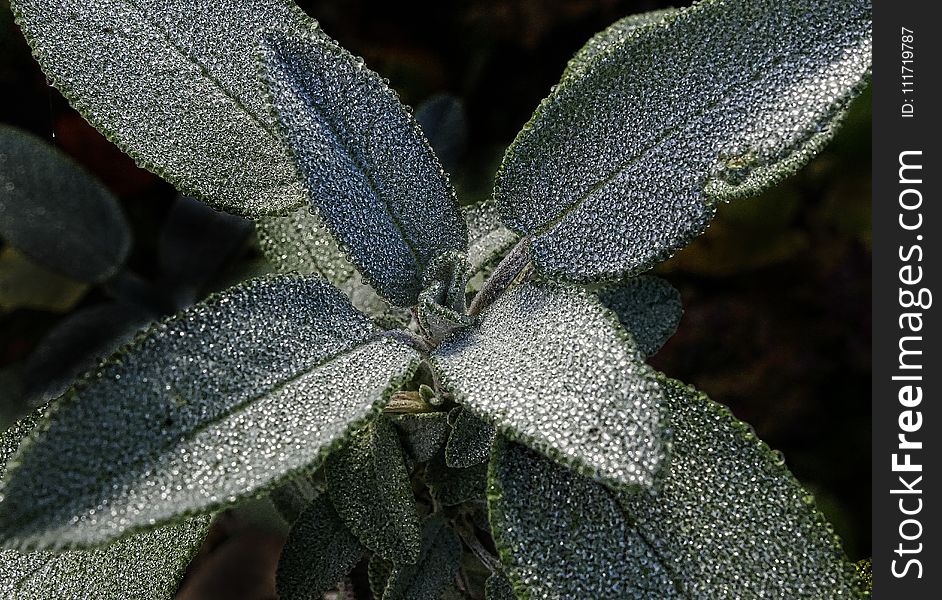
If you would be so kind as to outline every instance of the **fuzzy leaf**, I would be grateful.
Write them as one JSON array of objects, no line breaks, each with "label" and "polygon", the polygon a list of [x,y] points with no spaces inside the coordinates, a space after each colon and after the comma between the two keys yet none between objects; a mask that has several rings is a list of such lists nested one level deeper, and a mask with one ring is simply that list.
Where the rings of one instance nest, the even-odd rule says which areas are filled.
[{"label": "fuzzy leaf", "polygon": [[[0,595],[11,600],[58,600],[68,598],[86,598],[122,600],[128,598],[147,600],[172,599],[175,595],[177,586],[191,558],[198,550],[209,524],[209,516],[203,516],[123,539],[105,548],[83,551],[70,551],[58,554],[43,551],[27,553],[9,549],[0,549]],[[0,477],[8,459],[13,455],[20,442],[41,418],[36,410],[0,436]]]},{"label": "fuzzy leaf", "polygon": [[402,433],[402,440],[406,450],[414,461],[421,463],[429,461],[433,456],[439,452],[445,443],[449,432],[448,414],[444,412],[430,412],[432,413],[404,414],[396,417],[394,421],[396,426]]},{"label": "fuzzy leaf", "polygon": [[282,600],[321,600],[324,593],[334,588],[353,568],[365,554],[366,550],[344,524],[324,492],[316,497],[293,525],[280,558],[277,571],[277,585],[278,597]]},{"label": "fuzzy leaf", "polygon": [[247,216],[282,213],[305,202],[303,189],[289,152],[280,139],[259,83],[254,51],[260,30],[273,26],[300,27],[307,19],[294,3],[287,0],[226,0],[209,3],[197,0],[159,0],[142,3],[113,0],[62,3],[54,0],[13,0],[17,19],[48,78],[85,118],[143,166],[173,183],[179,190],[225,210]]},{"label": "fuzzy leaf", "polygon": [[354,436],[350,443],[329,456],[326,462],[327,485],[331,500],[346,525],[369,550],[392,562],[415,562],[420,551],[420,525],[412,489],[401,446],[395,428],[387,418],[381,417]]},{"label": "fuzzy leaf", "polygon": [[495,446],[489,470],[489,507],[494,538],[507,574],[517,587],[528,592],[531,597],[548,599],[590,598],[601,600],[621,600],[625,598],[685,599],[673,586],[670,577],[642,536],[631,528],[612,492],[584,477],[548,460],[527,448],[501,438]]},{"label": "fuzzy leaf", "polygon": [[[674,439],[665,483],[656,495],[646,492],[620,496],[621,505],[642,536],[647,539],[678,586],[690,597],[730,598],[748,596],[788,598],[857,598],[854,566],[848,562],[832,527],[815,507],[813,499],[788,470],[780,453],[772,452],[746,424],[736,419],[728,410],[692,388],[662,376]],[[701,540],[695,548],[690,539]]]},{"label": "fuzzy leaf", "polygon": [[813,505],[813,499],[784,467],[782,460],[725,409],[687,386],[662,378],[674,435],[669,468],[659,492],[616,493],[562,468],[517,444],[502,444],[492,460],[490,508],[497,543],[511,580],[534,596],[548,598],[590,597],[595,598],[655,597],[660,598],[861,598],[855,567],[846,560],[833,531]]},{"label": "fuzzy leaf", "polygon": [[368,563],[368,578],[370,589],[374,597],[378,599],[382,599],[384,593],[393,568],[393,563],[384,559],[379,554],[373,554]]},{"label": "fuzzy leaf", "polygon": [[494,191],[504,222],[517,233],[535,236],[531,244],[535,265],[548,276],[581,282],[622,278],[645,270],[671,255],[706,227],[718,201],[755,194],[798,169],[830,139],[851,99],[861,90],[870,68],[871,20],[869,0],[707,0],[641,27],[618,25],[599,35],[576,58],[558,87],[541,105],[508,150]]},{"label": "fuzzy leaf", "polygon": [[423,524],[421,551],[415,564],[398,564],[393,568],[382,600],[440,600],[445,590],[452,582],[459,568],[462,554],[462,544],[456,533],[441,516],[434,515],[426,518]]},{"label": "fuzzy leaf", "polygon": [[430,261],[448,250],[465,250],[468,235],[449,181],[411,116],[381,79],[345,50],[313,32],[309,33],[270,32],[264,36],[261,58],[275,113],[287,142],[295,156],[312,204],[370,283],[383,296],[395,305],[413,305],[420,291],[424,272]]},{"label": "fuzzy leaf", "polygon": [[471,411],[456,406],[449,414],[449,419],[452,429],[447,442],[445,453],[446,464],[451,467],[464,468],[485,462],[489,457],[491,447],[497,435],[497,431],[494,426],[476,417]]},{"label": "fuzzy leaf", "polygon": [[101,357],[109,355],[132,338],[137,330],[155,317],[137,306],[115,302],[107,302],[78,309],[59,321],[39,342],[25,363],[22,375],[26,397],[32,406],[38,406],[62,395],[77,377],[97,365]]},{"label": "fuzzy leaf", "polygon": [[533,283],[514,287],[483,312],[480,325],[442,344],[431,359],[442,374],[444,384],[453,389],[458,402],[511,437],[580,472],[595,476],[617,487],[653,485],[665,451],[660,390],[649,367],[644,364],[639,349],[610,313],[587,291],[549,283]]},{"label": "fuzzy leaf", "polygon": [[130,229],[117,199],[97,180],[71,159],[51,145],[28,133],[0,125],[0,237],[36,262],[79,281],[100,282],[115,274],[127,258],[131,241]]},{"label": "fuzzy leaf", "polygon": [[426,469],[426,482],[429,488],[431,496],[443,506],[453,506],[475,500],[483,501],[485,494],[486,472],[486,463],[481,463],[465,468],[457,468],[449,467],[445,462],[444,454],[440,453],[431,460]]},{"label": "fuzzy leaf", "polygon": [[298,272],[305,274],[319,274],[347,295],[355,307],[366,314],[377,317],[387,314],[390,310],[388,303],[380,297],[372,287],[364,281],[354,265],[350,263],[345,254],[319,216],[308,207],[298,209],[283,217],[267,217],[257,220],[256,225],[260,249],[280,273]]},{"label": "fuzzy leaf", "polygon": [[683,309],[679,292],[665,280],[651,276],[640,276],[615,285],[607,286],[598,291],[599,298],[604,305],[615,313],[622,324],[633,336],[643,354],[649,356],[657,352],[676,330],[683,313]]},{"label": "fuzzy leaf", "polygon": [[516,600],[517,598],[510,582],[503,573],[495,572],[486,580],[485,589],[485,600]]},{"label": "fuzzy leaf", "polygon": [[502,224],[495,204],[491,200],[463,208],[463,214],[468,224],[469,236],[468,259],[473,273],[493,265],[497,259],[511,249],[518,240],[518,236]]},{"label": "fuzzy leaf", "polygon": [[313,464],[374,413],[415,357],[413,350],[387,338],[376,339],[377,329],[326,282],[312,278],[276,277],[257,279],[222,293],[148,330],[69,390],[16,456],[1,490],[0,529],[3,538],[30,547],[93,545],[192,513],[203,512],[254,494]]}]

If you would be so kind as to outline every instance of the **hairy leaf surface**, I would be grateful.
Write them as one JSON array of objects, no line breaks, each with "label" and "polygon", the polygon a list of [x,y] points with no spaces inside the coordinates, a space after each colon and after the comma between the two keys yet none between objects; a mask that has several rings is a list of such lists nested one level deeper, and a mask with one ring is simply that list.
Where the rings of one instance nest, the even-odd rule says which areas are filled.
[{"label": "hairy leaf surface", "polygon": [[441,450],[447,439],[450,428],[447,413],[443,412],[430,412],[432,413],[409,414],[400,415],[394,419],[395,426],[402,434],[401,439],[405,449],[413,460],[420,463],[428,461]]},{"label": "hairy leaf surface", "polygon": [[683,313],[683,309],[679,292],[665,280],[651,276],[639,276],[618,284],[609,285],[599,290],[598,295],[602,303],[608,308],[615,312],[623,326],[631,333],[643,354],[649,356],[657,352],[676,330]]},{"label": "hairy leaf surface", "polygon": [[476,272],[493,265],[497,259],[511,249],[517,241],[519,236],[503,225],[500,219],[496,206],[493,201],[489,200],[463,208],[463,214],[468,224],[469,234],[469,245],[467,254],[472,273]]},{"label": "hairy leaf surface", "polygon": [[280,140],[259,83],[254,50],[261,30],[272,26],[300,27],[307,19],[290,0],[225,0],[211,3],[197,0],[100,0],[92,2],[45,0],[14,0],[13,5],[19,23],[47,77],[84,117],[144,167],[164,177],[182,191],[224,210],[249,216],[282,213],[305,202],[301,183],[287,147]]},{"label": "hairy leaf surface", "polygon": [[665,451],[662,430],[662,394],[649,367],[644,364],[638,348],[610,313],[588,291],[549,283],[528,283],[509,290],[483,313],[480,325],[443,343],[431,358],[443,376],[443,382],[454,390],[456,400],[513,439],[518,440],[560,462],[616,486],[653,485]]},{"label": "hairy leaf surface", "polygon": [[491,424],[478,418],[470,411],[457,406],[449,414],[449,421],[452,428],[446,445],[445,454],[446,464],[451,467],[464,468],[485,462],[489,458],[491,446],[497,435],[496,428]]},{"label": "hairy leaf surface", "polygon": [[418,560],[413,564],[396,564],[391,573],[382,600],[440,600],[446,588],[450,586],[459,568],[462,554],[462,544],[456,533],[441,516],[433,515],[425,519],[422,529],[422,544]]},{"label": "hairy leaf surface", "polygon": [[80,281],[99,282],[111,277],[123,264],[131,247],[130,229],[117,200],[101,183],[68,157],[46,142],[27,133],[0,124],[0,237],[36,262]]},{"label": "hairy leaf surface", "polygon": [[381,417],[355,435],[349,444],[329,456],[326,463],[327,484],[331,500],[346,525],[369,550],[392,562],[415,562],[420,552],[420,524],[413,493],[401,446],[395,428],[387,418]]},{"label": "hairy leaf surface", "polygon": [[366,550],[344,524],[325,492],[315,497],[291,528],[278,565],[277,576],[278,597],[282,600],[321,600],[324,593],[334,588],[353,568],[365,554]]},{"label": "hairy leaf surface", "polygon": [[371,285],[389,301],[399,305],[413,305],[421,288],[423,274],[430,261],[448,250],[464,250],[467,244],[467,232],[452,187],[415,121],[381,79],[345,50],[318,34],[272,31],[265,35],[261,57],[273,105],[286,140],[294,154],[312,204]]},{"label": "hairy leaf surface", "polygon": [[[104,548],[93,550],[75,550],[58,554],[42,551],[26,553],[10,549],[0,550],[0,595],[10,600],[59,600],[67,598],[93,598],[103,600],[123,600],[127,598],[146,600],[169,600],[174,597],[179,582],[190,559],[197,551],[209,524],[209,516],[200,516],[176,524],[126,538]],[[0,435],[0,477],[4,472],[6,462],[14,453],[22,440],[41,418],[37,410]]]},{"label": "hairy leaf surface", "polygon": [[495,572],[486,579],[485,590],[485,600],[517,600],[511,584],[504,574],[499,572]]},{"label": "hairy leaf surface", "polygon": [[25,546],[91,545],[194,512],[205,511],[252,494],[301,469],[316,463],[385,401],[392,380],[404,374],[416,353],[396,341],[376,337],[377,329],[328,283],[314,278],[273,277],[257,279],[216,296],[147,331],[67,392],[17,455],[2,488],[4,498],[0,505],[0,529],[4,538]]},{"label": "hairy leaf surface", "polygon": [[511,579],[534,597],[547,598],[705,598],[728,599],[747,597],[788,598],[859,598],[861,593],[854,566],[846,560],[832,529],[814,507],[813,500],[784,466],[780,456],[774,453],[726,409],[676,381],[662,378],[674,436],[668,472],[658,492],[617,493],[568,471],[521,446],[504,442],[491,460],[490,505],[494,535]]},{"label": "hairy leaf surface", "polygon": [[520,234],[533,235],[533,262],[547,275],[581,282],[616,279],[643,271],[673,253],[704,229],[715,211],[715,202],[757,193],[796,170],[831,137],[851,99],[859,92],[870,70],[871,20],[869,0],[708,0],[687,9],[623,21],[599,35],[573,61],[559,86],[541,105],[507,152],[494,190],[504,222]]}]

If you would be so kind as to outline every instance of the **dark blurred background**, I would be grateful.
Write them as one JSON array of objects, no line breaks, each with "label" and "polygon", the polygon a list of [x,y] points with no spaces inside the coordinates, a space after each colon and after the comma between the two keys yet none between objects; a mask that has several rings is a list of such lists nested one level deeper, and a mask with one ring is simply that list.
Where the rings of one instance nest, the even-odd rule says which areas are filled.
[{"label": "dark blurred background", "polygon": [[[868,94],[857,101],[838,137],[802,171],[763,196],[724,206],[705,235],[657,270],[681,291],[686,312],[676,336],[651,360],[658,369],[700,388],[754,426],[760,437],[783,452],[792,471],[817,496],[819,506],[833,522],[852,560],[869,556],[870,538],[870,102]],[[560,75],[568,58],[593,34],[626,14],[662,7],[668,3],[609,0],[371,3],[357,0],[301,1],[327,32],[390,81],[405,103],[415,106],[437,93],[450,93],[465,103],[469,142],[452,175],[464,203],[487,198],[501,153]],[[24,128],[50,141],[97,175],[121,200],[135,233],[129,268],[143,278],[159,279],[158,240],[175,198],[174,188],[134,164],[79,117],[44,79],[10,17],[6,0],[0,0],[0,121]],[[58,278],[36,293],[43,298],[0,302],[0,369],[24,363],[46,333],[70,313],[102,303],[106,291]],[[205,572],[233,572],[232,564],[245,564],[237,576],[244,594],[225,597],[270,598],[270,574],[282,533],[250,506],[222,523],[197,566]],[[253,235],[236,245],[202,293],[260,269]],[[213,596],[196,592],[198,572],[190,574],[190,598]],[[0,296],[7,280],[0,271]],[[8,389],[0,400],[12,402]]]}]

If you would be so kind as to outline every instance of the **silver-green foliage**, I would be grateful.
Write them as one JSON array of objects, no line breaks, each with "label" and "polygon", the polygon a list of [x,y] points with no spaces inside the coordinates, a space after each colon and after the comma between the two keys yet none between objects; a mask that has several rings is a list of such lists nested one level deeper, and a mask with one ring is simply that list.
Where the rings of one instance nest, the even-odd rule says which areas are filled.
[{"label": "silver-green foliage", "polygon": [[491,461],[491,512],[496,539],[513,581],[532,598],[571,598],[589,592],[594,598],[859,598],[863,590],[853,565],[847,561],[832,528],[814,506],[813,497],[790,475],[781,457],[756,438],[750,428],[696,390],[662,376],[673,433],[673,447],[663,483],[656,492],[616,493],[561,468],[520,445],[503,442]]},{"label": "silver-green foliage", "polygon": [[324,593],[334,588],[366,553],[365,549],[345,525],[335,510],[326,493],[322,492],[316,496],[293,524],[279,561],[277,573],[277,585],[278,595],[281,600],[321,600]]},{"label": "silver-green foliage", "polygon": [[7,126],[0,126],[0,237],[39,263],[81,281],[99,282],[113,275],[123,264],[130,249],[130,230],[116,198],[97,180],[66,156],[35,137]]},{"label": "silver-green foliage", "polygon": [[395,304],[412,305],[421,291],[424,272],[431,261],[447,250],[463,249],[467,243],[467,231],[448,179],[415,121],[377,74],[336,44],[326,40],[313,25],[303,32],[272,31],[264,35],[261,56],[274,109],[286,140],[295,156],[310,198],[322,218],[379,293]]},{"label": "silver-green foliage", "polygon": [[718,201],[758,193],[801,166],[830,139],[842,115],[870,73],[870,0],[707,0],[683,11],[670,11],[616,25],[600,34],[574,59],[562,81],[541,105],[507,152],[498,177],[495,195],[505,224],[522,235],[533,235],[533,260],[544,274],[579,282],[614,279],[644,271],[680,248],[707,226]]},{"label": "silver-green foliage", "polygon": [[[607,598],[858,597],[858,580],[828,526],[781,460],[730,414],[694,391],[661,377],[643,362],[675,331],[681,312],[678,293],[654,277],[625,278],[650,267],[704,228],[717,201],[757,191],[795,169],[827,140],[869,69],[870,9],[866,0],[707,0],[690,8],[629,17],[593,38],[570,63],[562,80],[507,152],[492,202],[461,210],[429,144],[394,92],[292,5],[276,0],[211,3],[175,0],[74,3],[16,0],[18,19],[49,77],[85,116],[143,164],[216,206],[258,217],[263,250],[279,270],[321,275],[284,274],[239,285],[150,328],[74,384],[40,420],[5,433],[0,538],[13,548],[71,548],[64,555],[5,553],[0,583],[32,590],[24,597],[81,596],[92,586],[115,597],[167,597],[206,525],[200,514],[268,490],[294,524],[278,573],[283,597],[318,597],[364,559],[374,594],[386,600],[465,597],[469,585],[489,598]],[[29,177],[16,165],[0,178],[12,195],[0,196],[0,217],[25,212]],[[72,178],[61,190],[101,204],[107,197]],[[102,279],[125,258],[119,242],[109,263],[85,278]],[[551,279],[581,282],[618,278],[605,286],[579,287]],[[497,558],[477,536],[489,533],[497,544]],[[46,161],[49,150],[29,151]]]},{"label": "silver-green foliage", "polygon": [[[123,539],[109,547],[89,550],[75,550],[58,553],[44,551],[24,552],[12,549],[0,549],[0,595],[10,600],[60,600],[66,598],[94,598],[100,600],[122,600],[133,597],[142,600],[169,600],[175,596],[176,588],[190,559],[197,550],[209,524],[209,516],[200,516]],[[19,446],[22,440],[40,421],[40,411],[34,411],[0,435],[0,477],[4,471],[6,462]]]},{"label": "silver-green foliage", "polygon": [[581,472],[598,477],[616,486],[646,486],[654,483],[664,452],[660,390],[634,342],[619,324],[616,318],[585,290],[548,283],[528,283],[508,291],[483,314],[480,325],[444,342],[433,354],[433,363],[441,372],[444,383],[455,391],[459,402],[512,437]]},{"label": "silver-green foliage", "polygon": [[[314,463],[380,406],[391,380],[403,374],[415,353],[391,339],[376,339],[377,329],[337,291],[321,280],[280,277],[256,280],[208,300],[149,330],[70,389],[14,459],[2,491],[6,497],[0,508],[0,530],[23,546],[65,546],[97,544],[142,528],[228,503],[264,488],[285,475]],[[349,381],[339,395],[334,383],[349,372],[363,374]]]},{"label": "silver-green foliage", "polygon": [[107,0],[65,3],[51,0],[13,0],[12,5],[18,21],[47,77],[83,116],[143,166],[168,179],[182,191],[204,200],[216,207],[247,216],[282,213],[305,202],[301,182],[287,147],[282,143],[262,94],[255,61],[255,47],[262,28],[298,26],[307,18],[290,0],[227,0],[212,3],[198,0]]}]

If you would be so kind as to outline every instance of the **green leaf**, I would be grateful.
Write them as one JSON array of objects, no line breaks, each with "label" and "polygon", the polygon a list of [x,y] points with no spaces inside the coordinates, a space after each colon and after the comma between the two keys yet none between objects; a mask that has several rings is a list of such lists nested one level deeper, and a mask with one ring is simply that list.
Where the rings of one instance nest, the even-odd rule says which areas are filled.
[{"label": "green leaf", "polygon": [[485,462],[489,457],[491,447],[497,435],[496,428],[491,424],[476,417],[473,412],[456,406],[449,414],[449,421],[452,427],[446,446],[445,457],[447,466],[458,468],[464,468]]},{"label": "green leaf", "polygon": [[35,136],[0,124],[0,237],[36,262],[79,281],[100,282],[115,274],[127,257],[131,244],[130,230],[118,201],[102,184],[66,155]]},{"label": "green leaf", "polygon": [[869,598],[872,593],[873,582],[872,565],[872,559],[869,558],[863,559],[855,563],[855,568],[857,572],[858,579],[861,583],[861,590],[865,597]]},{"label": "green leaf", "polygon": [[368,563],[368,578],[370,589],[374,597],[381,600],[385,591],[390,576],[393,568],[393,563],[384,559],[379,554],[373,554]]},{"label": "green leaf", "polygon": [[462,555],[462,545],[459,537],[441,516],[433,515],[426,518],[422,527],[422,540],[421,551],[415,564],[398,564],[393,568],[382,600],[440,600],[445,590],[452,582],[459,569]]},{"label": "green leaf", "polygon": [[[10,549],[0,550],[0,595],[11,600],[60,600],[66,598],[88,598],[122,600],[128,598],[147,600],[170,599],[175,596],[177,586],[191,558],[199,548],[209,524],[209,516],[200,516],[180,523],[122,539],[104,548],[85,551],[70,551],[59,554],[44,552],[23,553]],[[0,477],[8,460],[14,453],[22,440],[39,420],[39,411],[35,411],[0,435]]]},{"label": "green leaf", "polygon": [[[596,483],[546,459],[525,447],[500,438],[495,447],[489,470],[489,506],[493,536],[508,576],[516,588],[527,591],[528,597],[552,599],[589,598],[596,600],[621,600],[625,598],[685,598],[672,584],[670,576],[642,536],[632,528],[611,491]],[[700,510],[699,505],[692,505],[691,510]]]},{"label": "green leaf", "polygon": [[329,456],[326,462],[327,485],[331,500],[346,525],[369,550],[392,562],[415,562],[420,552],[420,525],[411,484],[398,437],[394,427],[388,419],[380,417],[353,437],[349,444]]},{"label": "green leaf", "polygon": [[[649,542],[680,588],[692,597],[720,597],[722,590],[737,589],[737,595],[766,597],[857,598],[854,566],[848,562],[832,527],[815,507],[813,498],[786,468],[783,458],[755,436],[751,428],[697,390],[662,376],[661,384],[665,392],[674,439],[667,477],[657,495],[644,491],[635,495],[623,495],[619,498],[627,516]],[[691,539],[702,540],[695,549]]]},{"label": "green leaf", "polygon": [[261,58],[275,113],[287,142],[295,156],[312,204],[368,281],[387,300],[402,307],[414,304],[422,287],[423,273],[432,259],[449,250],[465,250],[467,243],[467,232],[453,190],[432,151],[411,115],[379,77],[341,47],[313,32],[288,33],[274,30],[264,36]]},{"label": "green leaf", "polygon": [[485,600],[516,600],[517,598],[510,582],[504,574],[499,572],[494,572],[487,580],[485,586]]},{"label": "green leaf", "polygon": [[522,235],[532,235],[533,261],[548,276],[581,282],[618,279],[646,270],[703,231],[712,216],[717,202],[758,193],[799,168],[830,139],[851,99],[861,90],[871,67],[871,4],[866,0],[708,0],[682,10],[653,17],[619,24],[597,36],[574,60],[559,86],[545,99],[505,155],[494,192],[504,223]]},{"label": "green leaf", "polygon": [[683,309],[679,292],[665,280],[651,276],[640,276],[628,280],[622,283],[604,287],[598,291],[599,298],[604,305],[615,313],[621,323],[633,336],[643,354],[649,356],[657,352],[676,330],[683,313]]},{"label": "green leaf", "polygon": [[475,500],[484,500],[486,481],[486,464],[482,463],[466,468],[455,468],[447,466],[443,453],[438,453],[428,464],[426,471],[426,481],[432,497],[443,506],[453,506]]},{"label": "green leaf", "polygon": [[854,567],[847,560],[831,527],[814,507],[812,498],[786,469],[779,454],[773,452],[726,409],[678,382],[662,378],[674,436],[668,472],[658,492],[617,493],[568,471],[516,444],[502,443],[491,462],[489,499],[493,529],[503,561],[514,584],[538,597],[567,598],[577,594],[594,598],[633,597],[624,590],[645,589],[641,597],[673,598],[859,598],[861,593]]},{"label": "green leaf", "polygon": [[475,273],[483,269],[493,266],[499,258],[511,249],[517,241],[519,236],[504,226],[501,222],[495,203],[491,199],[483,202],[463,208],[462,212],[468,224],[469,236],[468,257],[471,267],[471,272]]},{"label": "green leaf", "polygon": [[261,251],[280,273],[298,272],[304,274],[319,274],[343,292],[360,311],[377,318],[390,313],[390,306],[369,284],[365,283],[354,265],[347,260],[346,255],[316,212],[307,207],[296,210],[286,216],[261,218],[255,223]]},{"label": "green leaf", "polygon": [[218,208],[248,216],[282,213],[305,202],[303,189],[288,150],[278,136],[259,83],[254,51],[260,30],[270,27],[301,27],[308,19],[288,0],[226,0],[210,3],[194,0],[160,0],[141,3],[117,0],[65,4],[56,0],[14,0],[13,5],[17,20],[49,80],[89,122],[146,168],[167,179],[180,190]]},{"label": "green leaf", "polygon": [[280,600],[321,600],[324,593],[334,588],[354,567],[365,554],[366,550],[344,524],[324,492],[316,497],[293,525],[280,558],[277,571],[277,592]]},{"label": "green leaf", "polygon": [[2,489],[4,499],[0,504],[0,529],[3,539],[27,547],[94,545],[189,514],[206,511],[255,494],[312,465],[381,407],[415,358],[415,351],[387,338],[377,338],[378,330],[353,308],[342,295],[321,279],[285,277],[260,278],[215,296],[146,331],[69,390],[14,459]]},{"label": "green leaf", "polygon": [[445,443],[449,432],[448,414],[444,412],[430,412],[432,413],[405,414],[397,416],[393,421],[398,429],[402,432],[402,440],[406,450],[413,460],[420,463],[426,462],[439,452]]},{"label": "green leaf", "polygon": [[484,420],[497,426],[501,432],[580,472],[598,478],[616,487],[653,485],[664,457],[662,394],[651,369],[645,365],[636,344],[594,296],[585,290],[548,283],[528,283],[509,290],[482,313],[481,324],[442,344],[430,358],[442,375],[443,383],[454,391],[456,400]]}]

